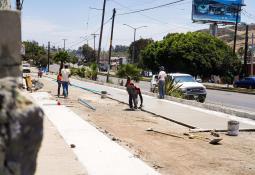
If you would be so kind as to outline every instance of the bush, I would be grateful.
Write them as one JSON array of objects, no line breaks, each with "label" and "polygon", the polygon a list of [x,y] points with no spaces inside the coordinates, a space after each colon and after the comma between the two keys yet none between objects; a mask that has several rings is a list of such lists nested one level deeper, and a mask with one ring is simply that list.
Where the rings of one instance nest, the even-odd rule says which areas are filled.
[{"label": "bush", "polygon": [[165,89],[166,95],[171,96],[178,98],[184,98],[184,96],[181,90],[180,89],[181,86],[175,86],[174,80],[172,79],[167,78],[165,84]]},{"label": "bush", "polygon": [[78,76],[82,78],[85,78],[85,68],[83,67],[81,68],[71,68],[71,75],[76,76]]},{"label": "bush", "polygon": [[141,80],[141,73],[140,75],[141,69],[139,69],[136,65],[130,64],[126,64],[128,65],[121,65],[121,66],[118,70],[116,74],[119,78],[125,78],[129,76],[132,79],[138,82],[139,81]]}]

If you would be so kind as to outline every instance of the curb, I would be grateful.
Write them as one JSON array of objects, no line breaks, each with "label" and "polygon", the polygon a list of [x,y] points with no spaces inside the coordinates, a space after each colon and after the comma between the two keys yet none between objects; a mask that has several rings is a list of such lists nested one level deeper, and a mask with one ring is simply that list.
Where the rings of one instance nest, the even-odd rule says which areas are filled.
[{"label": "curb", "polygon": [[249,92],[249,90],[241,89],[227,88],[216,87],[212,86],[204,85],[207,89],[213,90],[217,90],[229,92],[239,93],[244,94],[255,95],[255,91],[253,90]]}]

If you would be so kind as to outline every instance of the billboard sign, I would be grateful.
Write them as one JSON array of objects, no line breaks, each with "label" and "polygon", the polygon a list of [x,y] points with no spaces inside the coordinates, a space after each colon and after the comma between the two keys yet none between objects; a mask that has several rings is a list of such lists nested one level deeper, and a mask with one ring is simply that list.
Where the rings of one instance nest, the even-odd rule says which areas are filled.
[{"label": "billboard sign", "polygon": [[[207,22],[226,23],[235,23],[236,21],[236,17],[239,5],[240,6],[242,6],[243,2],[243,0],[193,0],[192,15],[192,20],[195,22]],[[239,15],[238,22],[242,21],[241,20],[241,16],[239,11]]]}]

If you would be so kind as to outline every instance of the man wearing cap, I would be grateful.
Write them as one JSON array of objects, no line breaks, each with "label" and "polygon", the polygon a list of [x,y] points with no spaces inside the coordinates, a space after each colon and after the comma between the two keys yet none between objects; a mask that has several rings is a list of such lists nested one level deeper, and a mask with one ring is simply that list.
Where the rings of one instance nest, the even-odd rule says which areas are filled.
[{"label": "man wearing cap", "polygon": [[164,71],[164,67],[162,66],[161,65],[160,70],[158,77],[159,91],[159,97],[160,99],[164,99],[165,91],[165,80],[167,76],[166,72]]}]

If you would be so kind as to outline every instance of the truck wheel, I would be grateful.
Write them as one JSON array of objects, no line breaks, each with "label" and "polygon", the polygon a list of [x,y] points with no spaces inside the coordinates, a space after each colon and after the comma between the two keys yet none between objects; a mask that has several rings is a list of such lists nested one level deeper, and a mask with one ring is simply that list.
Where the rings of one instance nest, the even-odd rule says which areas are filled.
[{"label": "truck wheel", "polygon": [[198,102],[203,103],[205,102],[205,98],[203,97],[201,97],[197,99]]}]

